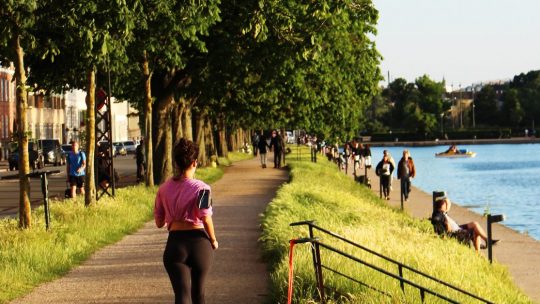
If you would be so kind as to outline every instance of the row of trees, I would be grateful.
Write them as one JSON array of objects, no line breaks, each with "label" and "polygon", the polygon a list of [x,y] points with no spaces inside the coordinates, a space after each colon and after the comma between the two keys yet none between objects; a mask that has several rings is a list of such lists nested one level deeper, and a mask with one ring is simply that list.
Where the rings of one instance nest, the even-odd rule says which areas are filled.
[{"label": "row of trees", "polygon": [[491,126],[497,126],[501,125],[509,127],[522,127],[529,126],[531,122],[540,120],[540,71],[531,71],[525,74],[516,75],[512,81],[502,84],[490,84],[483,86],[479,93],[475,95],[476,117],[479,124]]},{"label": "row of trees", "polygon": [[373,131],[380,131],[386,128],[397,129],[403,129],[421,134],[430,133],[436,130],[439,126],[438,119],[440,114],[446,111],[450,108],[450,104],[444,101],[445,87],[445,82],[436,82],[425,75],[418,78],[413,82],[409,83],[404,78],[397,78],[385,88],[374,98],[370,112],[372,120],[368,127]]},{"label": "row of trees", "polygon": [[146,141],[148,167],[146,181],[149,186],[161,182],[173,174],[172,145],[180,137],[192,138],[201,145],[199,160],[204,163],[214,152],[225,156],[235,138],[242,137],[243,130],[274,127],[303,128],[322,135],[352,136],[366,120],[364,114],[381,78],[378,66],[380,58],[373,41],[378,14],[371,1],[346,0],[337,2],[328,0],[314,1],[309,3],[273,0],[250,1],[112,0],[63,1],[57,0],[5,0],[0,3],[0,61],[15,63],[17,87],[17,116],[18,126],[15,136],[19,142],[20,156],[20,227],[30,227],[30,207],[28,197],[28,165],[27,144],[29,135],[25,118],[27,83],[50,92],[78,88],[87,91],[87,175],[85,203],[90,206],[95,200],[94,170],[95,100],[96,88],[106,87],[105,76],[107,71],[111,72],[115,97],[129,100],[141,113]]},{"label": "row of trees", "polygon": [[[452,97],[446,93],[444,81],[436,82],[425,75],[418,78],[413,82],[408,82],[402,78],[397,78],[375,96],[368,112],[372,119],[367,125],[368,131],[381,131],[389,129],[397,129],[419,134],[437,134],[442,120],[441,114],[447,113],[453,102]],[[514,77],[512,81],[504,83],[482,85],[481,89],[471,94],[470,90],[464,94],[474,99],[475,122],[477,126],[484,128],[498,128],[502,127],[519,128],[530,126],[531,122],[540,120],[540,71],[531,71],[526,74],[521,74]],[[472,110],[466,112],[467,116],[472,116]],[[473,117],[466,117],[467,121],[472,121]]]}]

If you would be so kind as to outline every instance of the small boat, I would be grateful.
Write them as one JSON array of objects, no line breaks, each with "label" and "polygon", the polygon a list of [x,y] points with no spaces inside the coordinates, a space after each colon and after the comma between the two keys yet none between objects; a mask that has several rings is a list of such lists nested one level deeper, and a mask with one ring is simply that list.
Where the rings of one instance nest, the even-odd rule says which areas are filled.
[{"label": "small boat", "polygon": [[459,150],[456,151],[458,152],[443,152],[437,153],[436,152],[435,157],[440,158],[472,158],[476,156],[476,153],[474,152],[463,149]]}]

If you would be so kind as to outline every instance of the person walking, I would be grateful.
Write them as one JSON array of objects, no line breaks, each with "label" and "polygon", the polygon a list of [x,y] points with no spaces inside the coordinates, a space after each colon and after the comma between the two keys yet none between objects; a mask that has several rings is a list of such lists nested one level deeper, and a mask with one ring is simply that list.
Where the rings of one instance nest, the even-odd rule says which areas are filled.
[{"label": "person walking", "polygon": [[[395,161],[388,150],[384,150],[383,153],[383,155],[389,156],[388,157],[389,162],[393,165],[394,168],[396,168],[396,164]],[[389,187],[389,191],[391,192],[393,190],[392,185],[393,179],[392,181],[392,177],[390,174]]]},{"label": "person walking", "polygon": [[182,138],[174,148],[174,158],[179,174],[161,185],[156,196],[154,214],[155,223],[158,228],[166,227],[169,233],[163,256],[163,262],[171,282],[175,295],[175,303],[185,304],[190,303],[196,304],[205,303],[205,284],[213,259],[214,252],[219,246],[215,235],[212,217],[213,213],[210,196],[211,190],[210,186],[201,181],[193,178],[197,167],[198,146],[193,142]]},{"label": "person walking", "polygon": [[145,151],[144,140],[141,140],[139,144],[136,149],[136,156],[137,176],[137,182],[140,182],[144,180],[143,172],[145,172],[146,161],[145,160],[146,155]]},{"label": "person walking", "polygon": [[76,198],[77,187],[82,195],[86,194],[85,193],[84,189],[84,185],[86,162],[86,157],[84,152],[79,150],[79,143],[76,141],[72,141],[72,150],[68,153],[66,162],[67,182],[69,183],[71,190],[71,198]]},{"label": "person walking", "polygon": [[369,144],[366,144],[363,150],[364,162],[364,164],[369,170],[372,166],[372,156],[370,146]]},{"label": "person walking", "polygon": [[401,184],[401,190],[404,197],[405,202],[409,201],[408,200],[409,194],[411,190],[411,181],[415,176],[415,166],[413,160],[410,156],[410,152],[407,150],[403,150],[403,156],[399,162],[397,170],[397,176],[399,180],[400,178]]},{"label": "person walking", "polygon": [[283,151],[284,143],[282,138],[280,134],[278,134],[277,130],[273,130],[272,132],[272,136],[271,140],[270,147],[274,152],[274,168],[281,168],[281,159]]},{"label": "person walking", "polygon": [[256,132],[254,132],[251,139],[252,141],[253,150],[254,156],[257,156],[258,150],[259,140],[260,142],[261,138]]},{"label": "person walking", "polygon": [[383,158],[378,164],[376,167],[376,175],[380,177],[380,181],[382,188],[384,199],[389,200],[390,190],[390,182],[392,173],[394,170],[394,165],[390,161],[389,156],[388,154],[384,154]]},{"label": "person walking", "polygon": [[266,137],[265,137],[263,132],[261,132],[261,135],[260,135],[257,147],[258,151],[259,151],[261,164],[262,168],[267,168],[267,148],[269,148],[268,143],[267,145]]}]

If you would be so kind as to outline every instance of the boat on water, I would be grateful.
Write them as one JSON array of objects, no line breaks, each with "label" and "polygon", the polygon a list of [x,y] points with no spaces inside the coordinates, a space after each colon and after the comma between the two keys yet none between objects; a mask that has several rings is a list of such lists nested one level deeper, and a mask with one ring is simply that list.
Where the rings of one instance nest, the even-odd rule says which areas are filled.
[{"label": "boat on water", "polygon": [[465,149],[459,149],[461,150],[452,151],[448,151],[437,153],[436,152],[435,157],[440,158],[472,158],[476,156],[476,153]]}]

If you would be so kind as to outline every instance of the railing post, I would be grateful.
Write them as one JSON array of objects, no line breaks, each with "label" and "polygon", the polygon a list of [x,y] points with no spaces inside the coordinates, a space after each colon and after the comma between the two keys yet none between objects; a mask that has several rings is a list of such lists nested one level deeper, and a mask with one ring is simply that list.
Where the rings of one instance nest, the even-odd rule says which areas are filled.
[{"label": "railing post", "polygon": [[46,230],[49,230],[50,222],[49,200],[48,197],[48,185],[47,172],[46,174],[45,172],[41,174],[41,183],[42,191],[44,199],[44,214],[45,218]]},{"label": "railing post", "polygon": [[364,161],[364,170],[365,168],[364,172],[365,170],[364,175],[364,182],[367,187],[368,184],[368,180],[367,171],[368,169]]},{"label": "railing post", "polygon": [[425,301],[425,290],[422,288],[420,288],[420,290],[421,302],[424,303]]},{"label": "railing post", "polygon": [[348,158],[346,154],[344,154],[345,168],[345,173],[347,176],[348,172]]},{"label": "railing post", "polygon": [[320,257],[320,248],[319,243],[316,241],[312,244],[315,245],[315,250],[317,261],[317,268],[316,266],[317,278],[318,290],[320,295],[321,301],[321,303],[325,303],[325,298],[324,287],[322,271],[322,263]]},{"label": "railing post", "polygon": [[403,176],[400,180],[400,201],[401,209],[403,212],[404,208],[404,184],[403,186],[404,182]]},{"label": "railing post", "polygon": [[[313,263],[315,273],[316,283],[318,288],[322,285],[319,281],[319,277],[318,266],[319,262],[315,247],[313,243],[311,244],[311,248]],[[314,237],[313,228],[311,224],[308,224],[309,230],[309,236],[312,240]]]},{"label": "railing post", "polygon": [[403,292],[404,294],[405,292],[404,288],[403,275],[403,269],[401,264],[398,264],[398,268],[400,279],[400,286]]},{"label": "railing post", "polygon": [[487,217],[487,236],[488,258],[491,264],[492,262],[492,224],[497,222],[504,221],[505,217],[504,214],[500,215],[494,215],[488,214]]}]

